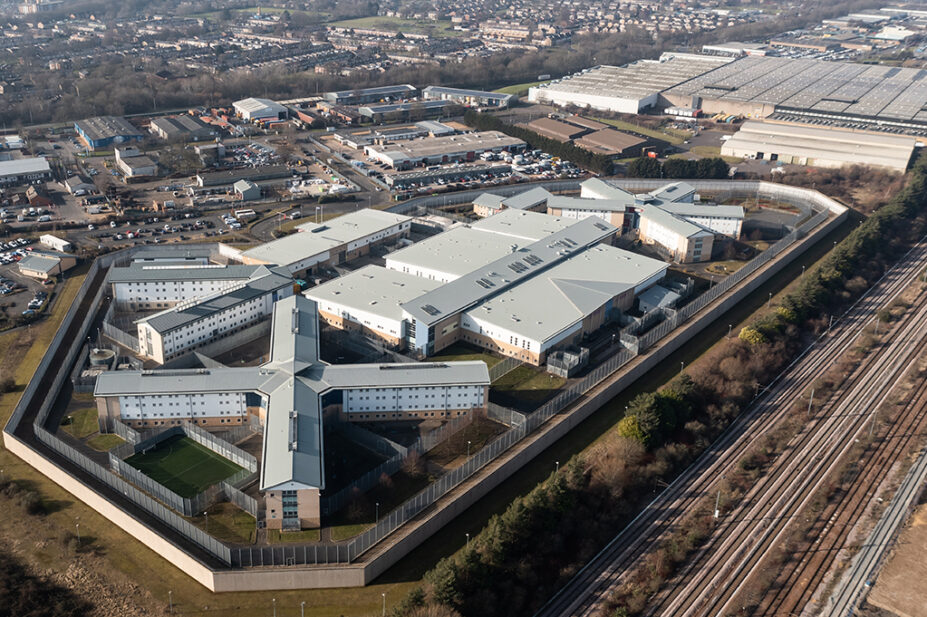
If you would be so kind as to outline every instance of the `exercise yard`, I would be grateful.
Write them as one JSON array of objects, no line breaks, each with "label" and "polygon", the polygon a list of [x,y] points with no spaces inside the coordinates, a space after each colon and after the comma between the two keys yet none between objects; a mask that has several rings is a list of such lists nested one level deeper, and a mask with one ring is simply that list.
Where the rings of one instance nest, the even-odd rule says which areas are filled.
[{"label": "exercise yard", "polygon": [[185,436],[179,435],[167,439],[146,452],[136,454],[128,458],[126,462],[154,480],[183,497],[189,498],[209,487],[239,472],[242,468]]}]

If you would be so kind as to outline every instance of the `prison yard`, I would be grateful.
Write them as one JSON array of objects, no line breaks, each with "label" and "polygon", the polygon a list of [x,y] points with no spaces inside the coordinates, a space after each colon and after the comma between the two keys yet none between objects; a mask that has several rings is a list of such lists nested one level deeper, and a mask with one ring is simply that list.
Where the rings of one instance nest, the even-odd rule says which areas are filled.
[{"label": "prison yard", "polygon": [[190,497],[242,470],[242,468],[186,437],[182,436],[175,436],[159,443],[146,450],[127,458],[126,462],[159,483],[183,497]]}]

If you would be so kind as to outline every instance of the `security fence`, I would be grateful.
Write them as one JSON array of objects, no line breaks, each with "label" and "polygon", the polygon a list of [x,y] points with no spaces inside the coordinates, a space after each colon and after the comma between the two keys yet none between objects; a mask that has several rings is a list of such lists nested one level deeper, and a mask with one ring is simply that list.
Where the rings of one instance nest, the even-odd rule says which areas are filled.
[{"label": "security fence", "polygon": [[115,342],[135,352],[140,352],[140,345],[137,337],[121,329],[115,325],[115,318],[114,314],[115,304],[111,304],[104,317],[101,327],[102,333]]},{"label": "security fence", "polygon": [[519,412],[513,409],[501,406],[490,401],[487,406],[487,417],[510,427],[515,427],[524,424],[526,420],[526,415]]},{"label": "security fence", "polygon": [[407,448],[385,437],[350,422],[341,422],[335,425],[335,430],[343,434],[352,441],[358,443],[374,452],[387,456],[392,456],[399,455],[404,457],[408,452]]},{"label": "security fence", "polygon": [[136,444],[143,440],[140,433],[117,419],[110,419],[111,427],[111,431],[116,434],[129,444]]},{"label": "security fence", "polygon": [[500,362],[489,368],[489,376],[491,383],[496,381],[516,368],[522,365],[521,361],[512,357],[507,357]]},{"label": "security fence", "polygon": [[227,480],[219,483],[222,492],[227,500],[244,511],[249,513],[257,520],[259,520],[263,511],[259,509],[257,500],[241,491],[232,483]]},{"label": "security fence", "polygon": [[210,486],[202,492],[187,498],[179,495],[165,486],[138,470],[114,453],[110,451],[109,456],[110,466],[114,472],[126,480],[177,512],[187,516],[193,516],[204,511],[219,500],[221,493],[219,486]]},{"label": "security fence", "polygon": [[258,471],[257,461],[254,456],[201,428],[187,421],[181,422],[181,428],[186,436],[239,466],[253,473]]}]

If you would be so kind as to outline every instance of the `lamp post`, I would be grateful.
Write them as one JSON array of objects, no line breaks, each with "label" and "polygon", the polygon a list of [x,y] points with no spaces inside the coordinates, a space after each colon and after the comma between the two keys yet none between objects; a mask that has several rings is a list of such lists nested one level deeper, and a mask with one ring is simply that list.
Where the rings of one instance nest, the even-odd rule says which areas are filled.
[{"label": "lamp post", "polygon": [[301,617],[305,617],[304,611],[305,607],[305,601],[302,601],[300,605],[301,611]]},{"label": "lamp post", "polygon": [[276,599],[274,598],[272,598],[273,616],[276,617]]},{"label": "lamp post", "polygon": [[684,370],[684,362],[680,362],[680,372],[681,374]]},{"label": "lamp post", "polygon": [[555,461],[555,472],[558,473],[559,473],[559,461]]},{"label": "lamp post", "polygon": [[470,535],[469,533],[465,533],[466,539],[466,546],[468,549],[470,540]]},{"label": "lamp post", "polygon": [[379,516],[379,502],[375,502],[375,524],[378,524]]},{"label": "lamp post", "polygon": [[383,617],[385,617],[386,613],[386,593],[381,593],[383,603],[382,606],[382,613]]},{"label": "lamp post", "polygon": [[208,535],[208,512],[204,511],[203,514],[205,518],[205,530]]},{"label": "lamp post", "polygon": [[80,546],[81,542],[81,538],[79,528],[79,522],[75,524],[76,529],[77,541],[78,547]]},{"label": "lamp post", "polygon": [[732,331],[732,324],[729,324],[728,332],[727,334],[727,338],[730,338]]},{"label": "lamp post", "polygon": [[771,303],[772,293],[770,292],[768,296],[767,307],[768,308],[770,307]]},{"label": "lamp post", "polygon": [[467,442],[467,457],[469,460],[470,454],[471,442],[469,439]]},{"label": "lamp post", "polygon": [[172,592],[170,589],[168,593],[169,597],[169,608],[170,614],[173,614]]}]

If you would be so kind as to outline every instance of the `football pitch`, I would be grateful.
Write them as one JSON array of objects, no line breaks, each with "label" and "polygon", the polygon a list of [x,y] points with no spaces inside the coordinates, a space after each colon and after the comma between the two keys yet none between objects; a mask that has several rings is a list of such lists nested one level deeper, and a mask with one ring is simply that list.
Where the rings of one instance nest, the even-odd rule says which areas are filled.
[{"label": "football pitch", "polygon": [[237,473],[242,468],[182,434],[167,439],[146,452],[136,454],[126,459],[127,463],[182,497],[192,497],[206,488]]}]

